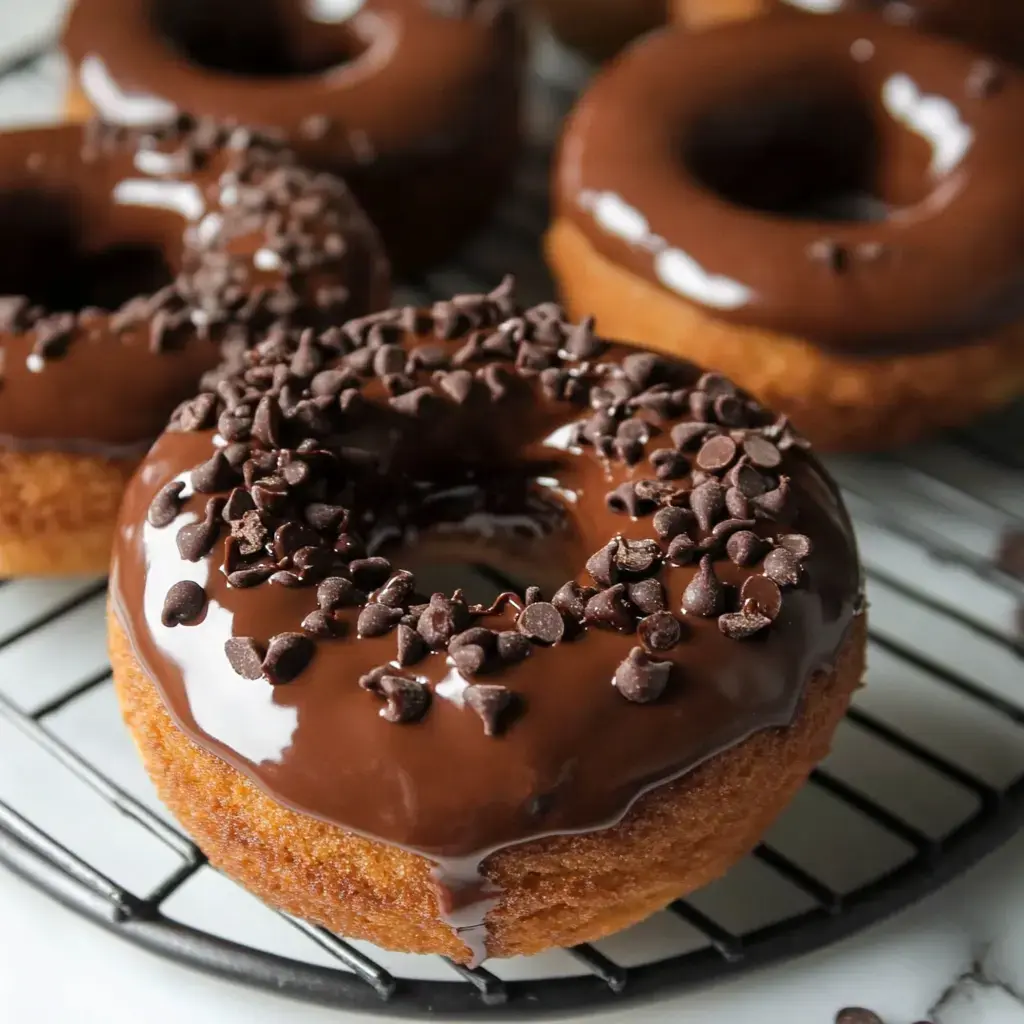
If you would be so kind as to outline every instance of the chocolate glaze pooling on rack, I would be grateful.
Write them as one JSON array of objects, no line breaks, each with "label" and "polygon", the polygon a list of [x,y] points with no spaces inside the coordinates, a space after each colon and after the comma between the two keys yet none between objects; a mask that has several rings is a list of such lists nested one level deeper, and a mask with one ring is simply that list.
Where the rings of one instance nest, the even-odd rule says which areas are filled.
[{"label": "chocolate glaze pooling on rack", "polygon": [[222,346],[245,345],[249,332],[287,315],[300,324],[357,314],[386,302],[388,271],[375,233],[342,184],[296,168],[289,154],[245,131],[230,132],[210,125],[181,122],[165,129],[129,131],[92,124],[10,132],[0,144],[0,222],[20,239],[0,260],[0,345],[3,357],[0,391],[0,446],[21,451],[62,451],[111,457],[138,457],[161,430],[168,414],[222,358]]},{"label": "chocolate glaze pooling on rack", "polygon": [[1024,78],[948,41],[907,31],[866,16],[838,15],[827,18],[768,18],[695,33],[676,28],[647,39],[602,73],[577,106],[563,139],[555,184],[556,215],[571,220],[602,256],[728,322],[797,336],[850,356],[924,352],[997,333],[1024,315],[1024,241],[1018,228],[1024,213],[1024,147],[1018,127],[1024,112]]},{"label": "chocolate glaze pooling on rack", "polygon": [[[286,806],[425,856],[435,862],[443,912],[478,954],[485,946],[484,916],[497,895],[486,881],[486,856],[498,849],[544,835],[601,828],[619,819],[638,796],[763,728],[790,723],[808,679],[831,667],[861,602],[854,538],[835,488],[792,430],[719,377],[686,364],[607,344],[548,304],[519,315],[505,286],[489,296],[462,296],[425,314],[401,309],[367,317],[319,337],[276,332],[248,355],[249,369],[181,409],[130,485],[122,513],[111,579],[113,610],[177,724],[198,744],[222,757]],[[401,565],[456,527],[476,562],[510,547],[534,566],[534,587],[483,608],[452,594],[421,594]],[[477,525],[533,523],[535,536],[480,539]]]}]

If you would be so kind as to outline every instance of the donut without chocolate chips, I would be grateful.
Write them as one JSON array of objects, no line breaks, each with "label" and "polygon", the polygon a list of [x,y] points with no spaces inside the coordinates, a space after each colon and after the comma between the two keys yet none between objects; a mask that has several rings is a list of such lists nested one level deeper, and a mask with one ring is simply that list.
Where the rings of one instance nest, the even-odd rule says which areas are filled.
[{"label": "donut without chocolate chips", "polygon": [[[111,578],[110,640],[115,682],[129,727],[163,799],[215,864],[272,905],[384,947],[472,961],[576,944],[624,927],[716,877],[751,849],[823,755],[862,673],[865,639],[858,560],[850,525],[834,484],[794,430],[720,376],[685,362],[610,344],[548,304],[520,311],[506,283],[491,293],[364,317],[318,336],[290,334],[251,349],[246,370],[195,401],[216,404],[207,423],[180,409],[128,487]],[[449,555],[460,544],[462,560],[508,569],[510,552],[527,587],[483,603],[425,586],[418,566]]]},{"label": "donut without chocolate chips", "polygon": [[599,75],[565,126],[554,178],[554,219],[547,238],[548,256],[570,313],[593,312],[602,331],[718,368],[793,420],[820,448],[847,449],[893,445],[969,420],[1024,391],[1024,175],[1020,120],[1024,110],[1024,81],[1016,72],[1001,68],[952,43],[892,27],[877,18],[838,15],[822,19],[764,19],[693,33],[674,27],[644,41]]},{"label": "donut without chocolate chips", "polygon": [[300,171],[288,154],[241,131],[229,135],[208,125],[182,126],[154,133],[89,125],[9,132],[0,136],[0,223],[11,242],[0,257],[0,574],[104,573],[123,484],[178,402],[193,396],[203,374],[246,343],[250,332],[278,320],[314,324],[379,307],[388,299],[388,270],[377,235],[342,183]]},{"label": "donut without chocolate chips", "polygon": [[519,145],[519,90],[522,67],[522,40],[515,3],[508,0],[204,0],[185,4],[174,0],[75,0],[61,41],[72,71],[66,105],[69,118],[95,113],[118,125],[172,118],[179,112],[280,131],[305,164],[343,176],[380,232],[394,266],[408,272],[445,259],[486,220],[511,178]]},{"label": "donut without chocolate chips", "polygon": [[826,15],[844,12],[861,12],[874,14],[890,24],[945,36],[971,46],[987,55],[1024,66],[1024,6],[1017,0],[672,0],[676,20],[691,28],[702,28],[728,21],[765,16]]}]

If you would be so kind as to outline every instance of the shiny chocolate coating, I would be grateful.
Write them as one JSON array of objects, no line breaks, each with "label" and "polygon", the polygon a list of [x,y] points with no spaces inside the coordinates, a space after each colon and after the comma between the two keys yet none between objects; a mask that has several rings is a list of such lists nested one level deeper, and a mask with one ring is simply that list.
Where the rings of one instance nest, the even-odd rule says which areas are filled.
[{"label": "shiny chocolate coating", "polygon": [[1019,75],[951,42],[894,27],[873,16],[838,15],[827,18],[782,18],[736,23],[697,34],[671,28],[641,43],[601,74],[579,103],[562,140],[554,184],[556,215],[571,219],[605,258],[731,323],[785,333],[850,356],[926,352],[994,333],[1024,315],[1024,178],[1019,174],[1024,148],[1018,126],[1024,113],[1024,82]]},{"label": "shiny chocolate coating", "polygon": [[[248,329],[266,320],[275,295],[297,305],[292,322],[321,322],[322,315],[344,316],[381,305],[387,298],[388,270],[375,232],[340,182],[315,198],[322,206],[314,235],[318,251],[329,233],[342,241],[342,250],[302,268],[291,265],[278,237],[288,207],[272,199],[256,218],[237,216],[256,152],[248,138],[235,139],[238,145],[194,144],[195,132],[175,129],[158,138],[87,125],[9,132],[0,141],[0,221],[20,239],[0,260],[0,293],[25,294],[42,320],[0,332],[4,363],[0,391],[0,440],[5,448],[30,451],[56,450],[114,456],[140,455],[159,432],[177,403],[193,394],[202,375],[222,361],[224,340],[242,341]],[[51,357],[38,354],[40,335],[51,314],[65,314],[70,325],[60,351]],[[259,174],[286,167],[290,157],[267,150]],[[173,306],[160,299],[171,291]]]},{"label": "shiny chocolate coating", "polygon": [[504,2],[397,0],[334,2],[327,0],[210,0],[201,4],[146,0],[77,0],[67,22],[62,42],[80,90],[100,116],[120,125],[172,118],[179,111],[223,121],[279,129],[306,164],[343,175],[381,232],[392,261],[406,270],[445,258],[487,214],[508,181],[518,144],[518,108],[521,42],[516,13]]},{"label": "shiny chocolate coating", "polygon": [[1024,6],[1015,0],[767,0],[768,11],[773,13],[804,12],[812,14],[832,14],[846,11],[876,13],[890,23],[945,36],[969,45],[989,55],[1018,64],[1024,64]]},{"label": "shiny chocolate coating", "polygon": [[[768,517],[749,525],[761,537],[797,533],[798,585],[785,584],[781,605],[757,604],[775,620],[754,639],[735,639],[714,619],[691,613],[694,564],[660,566],[667,607],[680,619],[679,643],[657,655],[670,666],[668,686],[660,697],[618,672],[638,637],[591,621],[474,681],[504,685],[516,695],[516,712],[491,736],[467,703],[467,679],[443,649],[429,654],[406,670],[430,690],[430,708],[419,720],[396,724],[359,679],[396,658],[396,633],[356,636],[357,607],[336,612],[341,635],[318,641],[309,665],[283,686],[241,676],[224,655],[231,637],[268,638],[295,630],[317,606],[317,587],[265,582],[245,589],[230,585],[221,567],[227,556],[223,531],[207,555],[184,561],[178,531],[203,516],[212,492],[194,493],[192,471],[222,444],[213,429],[167,431],[155,444],[128,488],[115,545],[111,583],[112,607],[148,677],[154,682],[175,722],[195,743],[226,760],[285,806],[436,860],[443,884],[471,880],[484,856],[496,849],[547,834],[597,829],[620,818],[636,797],[762,729],[789,724],[811,675],[831,669],[861,604],[861,582],[852,530],[836,488],[816,459],[796,443],[749,453],[790,480],[786,526]],[[462,401],[444,399],[442,380],[432,369],[408,367],[408,386],[432,391],[429,413],[413,414],[372,376],[331,415],[336,424],[314,444],[348,459],[356,447],[377,457],[377,469],[355,481],[347,520],[368,540],[398,536],[398,554],[430,550],[431,536],[457,528],[472,560],[486,563],[502,525],[531,526],[532,541],[508,532],[505,540],[533,565],[534,583],[554,576],[591,583],[583,564],[616,534],[629,541],[653,537],[651,509],[633,516],[611,509],[608,495],[629,481],[651,478],[650,463],[604,456],[577,441],[574,426],[589,416],[586,400],[558,397],[524,358],[492,349],[474,355],[475,389]],[[651,366],[679,386],[675,399],[655,389],[647,399],[680,404],[668,418],[643,412],[652,448],[685,437],[674,428],[698,416],[736,420],[738,398],[692,365],[663,360]],[[623,366],[636,371],[637,351],[609,345],[595,358],[548,354],[545,358],[620,393],[629,389]],[[435,312],[436,332],[424,336],[391,327],[388,345],[431,345],[431,363],[453,357],[478,330],[449,316],[449,306]],[[165,594],[184,579],[204,587],[207,605],[193,625],[164,625]],[[518,597],[476,614],[475,626],[524,632]],[[731,595],[760,570],[717,552],[713,571]],[[174,480],[183,483],[180,507],[150,524],[153,497]],[[692,488],[697,480],[685,459],[668,490]],[[531,635],[550,635],[547,608],[530,627]],[[547,337],[569,336],[560,323],[546,320]],[[720,462],[725,439],[701,458]],[[296,395],[274,378],[289,408]],[[332,367],[303,356],[322,375]],[[285,419],[275,430],[302,434]],[[539,362],[539,345],[520,348]]]}]

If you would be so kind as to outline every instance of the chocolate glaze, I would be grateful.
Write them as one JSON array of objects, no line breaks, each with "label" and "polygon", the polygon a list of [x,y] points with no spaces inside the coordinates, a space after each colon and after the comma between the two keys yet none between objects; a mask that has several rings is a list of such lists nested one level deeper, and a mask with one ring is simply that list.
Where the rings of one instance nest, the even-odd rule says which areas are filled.
[{"label": "chocolate glaze", "polygon": [[606,258],[733,323],[796,335],[850,356],[926,352],[998,330],[1024,314],[1024,179],[1019,175],[1024,149],[1018,126],[1024,113],[1024,80],[1002,68],[993,89],[980,96],[971,83],[978,73],[979,55],[949,42],[895,28],[874,17],[840,15],[826,19],[797,18],[744,22],[696,35],[672,28],[638,45],[601,75],[580,102],[564,135],[555,180],[556,213],[572,220]]},{"label": "chocolate glaze", "polygon": [[68,20],[62,42],[85,97],[106,120],[130,124],[138,117],[173,117],[177,111],[282,130],[305,163],[344,175],[381,232],[393,262],[407,269],[444,258],[489,211],[509,178],[518,142],[518,106],[521,40],[513,9],[503,2],[428,3],[421,0],[364,0],[360,3],[288,0],[219,0],[189,4],[140,0],[78,0]]},{"label": "chocolate glaze", "polygon": [[999,58],[1024,65],[1024,6],[1015,0],[827,0],[824,4],[819,0],[766,0],[769,11],[775,13],[835,13],[843,11],[858,11],[876,13],[890,23],[950,37]]},{"label": "chocolate glaze", "polygon": [[[248,146],[202,146],[200,165],[186,170],[180,163],[194,135],[175,129],[141,147],[139,135],[79,126],[9,132],[0,146],[0,221],[19,234],[19,244],[0,260],[0,293],[27,293],[43,317],[76,306],[64,353],[52,358],[38,355],[38,328],[31,323],[0,333],[3,361],[0,389],[0,445],[28,452],[55,450],[120,458],[140,456],[178,402],[193,393],[202,375],[221,360],[224,339],[237,343],[260,322],[260,308],[231,327],[224,320],[262,289],[268,299],[280,288],[296,289],[301,305],[294,318],[360,312],[386,301],[388,273],[374,230],[339,183],[316,227],[318,246],[329,231],[344,237],[346,250],[299,271],[282,258],[271,213],[288,214],[288,208],[272,201],[256,225],[246,224],[241,234],[230,231],[238,186],[255,158]],[[153,321],[161,307],[160,290],[174,280],[177,290],[165,342],[154,344]],[[347,285],[348,293],[321,310],[316,304],[320,286]],[[237,296],[225,298],[215,279],[226,269]],[[97,279],[79,295],[75,289],[88,273]],[[282,153],[268,169],[287,166],[287,155]]]},{"label": "chocolate glaze", "polygon": [[[636,797],[761,729],[790,723],[805,685],[815,672],[830,669],[861,602],[855,539],[836,490],[816,460],[796,445],[784,452],[780,472],[791,477],[794,516],[784,529],[804,533],[813,543],[800,586],[786,590],[778,618],[755,641],[728,640],[713,620],[682,614],[683,640],[661,656],[672,663],[670,687],[654,704],[631,704],[611,683],[617,667],[637,641],[635,635],[581,626],[577,638],[541,648],[477,681],[502,683],[518,695],[517,708],[497,736],[485,736],[480,719],[461,703],[467,683],[443,652],[429,655],[409,669],[433,691],[429,712],[419,721],[398,726],[382,719],[380,698],[356,685],[363,674],[395,657],[395,635],[355,638],[356,608],[338,612],[347,629],[342,638],[319,641],[312,661],[291,684],[274,686],[234,674],[223,649],[229,636],[266,638],[293,629],[316,607],[316,587],[230,587],[220,567],[226,553],[223,533],[209,555],[191,564],[179,556],[175,534],[200,516],[209,495],[192,495],[189,472],[221,444],[214,431],[170,431],[161,436],[129,486],[120,520],[111,578],[112,609],[175,721],[195,742],[243,772],[276,800],[302,812],[435,860],[442,912],[477,953],[485,947],[484,917],[496,896],[480,867],[489,852],[539,836],[600,828],[620,819]],[[649,466],[605,459],[570,442],[586,407],[550,397],[535,374],[515,374],[510,359],[483,354],[509,372],[503,397],[491,401],[482,387],[468,400],[419,417],[401,414],[387,404],[377,379],[362,386],[366,403],[328,446],[358,446],[381,456],[379,470],[356,488],[350,515],[364,537],[384,536],[395,525],[405,536],[391,562],[430,551],[432,531],[459,521],[468,560],[483,561],[510,544],[535,562],[535,580],[558,576],[590,582],[582,564],[615,533],[629,539],[652,536],[651,519],[611,513],[605,494],[625,481],[651,477]],[[490,541],[473,529],[476,521],[435,499],[455,493],[474,495],[497,516],[514,512],[544,525],[542,537]],[[163,627],[160,612],[169,587],[185,578],[204,586],[209,603],[197,625]],[[184,505],[171,525],[154,529],[146,515],[156,493],[174,479],[185,482]],[[658,573],[677,616],[694,567],[664,567]],[[514,629],[522,601],[499,602],[474,624],[500,630]],[[629,350],[610,347],[597,364],[566,361],[581,372],[620,376],[619,364]],[[738,585],[759,571],[718,557],[714,568],[723,583]],[[671,378],[694,384],[699,372],[688,364],[662,362]],[[451,340],[426,339],[453,354],[472,330],[464,324]],[[649,417],[661,445],[675,421]],[[757,533],[778,535],[780,524],[758,519]],[[415,385],[435,386],[430,372],[412,373]],[[407,350],[423,339],[405,334],[400,342]]]},{"label": "chocolate glaze", "polygon": [[549,22],[554,33],[566,44],[581,51],[599,63],[608,59],[634,38],[665,23],[667,14],[667,0],[530,0],[530,6],[535,9]]}]

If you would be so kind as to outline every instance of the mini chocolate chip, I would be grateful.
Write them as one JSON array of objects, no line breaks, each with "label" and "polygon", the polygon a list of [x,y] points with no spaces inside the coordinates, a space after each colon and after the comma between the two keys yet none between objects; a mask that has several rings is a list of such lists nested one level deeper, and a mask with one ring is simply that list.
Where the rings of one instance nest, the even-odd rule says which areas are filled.
[{"label": "mini chocolate chip", "polygon": [[775,469],[781,462],[781,454],[776,446],[768,439],[756,434],[743,439],[743,451],[754,466],[764,469]]},{"label": "mini chocolate chip", "polygon": [[417,417],[425,415],[439,401],[438,397],[429,386],[423,386],[409,391],[391,399],[389,405],[401,414]]},{"label": "mini chocolate chip", "polygon": [[[265,481],[253,484],[250,489],[250,494],[257,508],[261,511],[273,514],[283,511],[288,501],[287,491],[281,486],[267,486]],[[284,481],[279,481],[282,486]]]},{"label": "mini chocolate chip", "polygon": [[670,433],[673,443],[677,449],[684,451],[696,448],[699,442],[712,429],[706,422],[682,422],[673,427]]},{"label": "mini chocolate chip", "polygon": [[541,588],[534,586],[527,586],[524,597],[524,605],[528,606],[543,600]]},{"label": "mini chocolate chip", "polygon": [[229,573],[226,580],[230,586],[241,589],[256,586],[268,580],[274,573],[274,568],[270,566],[252,566],[238,569]]},{"label": "mini chocolate chip", "polygon": [[614,675],[614,685],[623,697],[634,703],[650,703],[662,696],[668,683],[671,672],[671,663],[653,660],[639,647],[634,647],[626,658],[618,667]]},{"label": "mini chocolate chip", "polygon": [[704,442],[696,456],[696,464],[702,469],[710,473],[718,473],[723,472],[731,465],[737,454],[737,444],[727,435],[723,434],[709,438]]},{"label": "mini chocolate chip", "polygon": [[552,646],[562,639],[565,631],[565,623],[558,609],[551,603],[542,601],[527,605],[520,614],[517,621],[518,630],[535,642]]},{"label": "mini chocolate chip", "polygon": [[250,437],[252,424],[252,410],[250,406],[243,404],[230,409],[225,409],[218,418],[217,429],[225,441],[232,442],[244,441]]},{"label": "mini chocolate chip", "polygon": [[672,501],[674,496],[681,493],[671,482],[649,479],[639,479],[634,484],[635,494],[643,502],[655,506]]},{"label": "mini chocolate chip", "polygon": [[605,347],[603,342],[594,334],[594,318],[591,316],[586,318],[570,329],[565,341],[565,350],[577,361],[594,359],[601,354]]},{"label": "mini chocolate chip", "polygon": [[684,591],[682,601],[683,611],[704,618],[711,618],[723,613],[725,602],[725,590],[715,573],[711,557],[706,555],[701,558],[698,570]]},{"label": "mini chocolate chip", "polygon": [[653,353],[647,352],[629,353],[623,359],[621,365],[623,373],[639,388],[645,388],[658,382],[658,377],[664,375],[668,364],[664,358]]},{"label": "mini chocolate chip", "polygon": [[716,397],[713,402],[713,409],[717,422],[723,425],[733,427],[744,426],[746,419],[746,412],[744,403],[735,395],[723,394]]},{"label": "mini chocolate chip", "polygon": [[253,419],[251,435],[267,446],[274,448],[278,447],[280,442],[280,424],[281,412],[278,403],[269,395],[264,395],[258,402]]},{"label": "mini chocolate chip", "polygon": [[280,570],[273,573],[269,578],[269,582],[276,585],[288,587],[297,587],[302,586],[304,581],[298,574],[289,570]]},{"label": "mini chocolate chip", "polygon": [[742,567],[751,566],[759,560],[766,546],[765,542],[750,530],[740,530],[731,535],[726,543],[726,552],[731,561],[735,564]]},{"label": "mini chocolate chip", "polygon": [[207,503],[205,516],[202,521],[181,527],[176,536],[176,543],[180,556],[187,561],[196,562],[210,551],[216,542],[220,529],[219,516],[224,504],[223,499],[212,499]]},{"label": "mini chocolate chip", "polygon": [[749,499],[744,496],[738,488],[734,487],[729,487],[726,492],[725,499],[726,509],[730,516],[737,519],[749,519],[752,511]]},{"label": "mini chocolate chip", "polygon": [[809,557],[813,549],[810,538],[801,534],[788,534],[777,537],[777,545],[791,552],[800,562]]},{"label": "mini chocolate chip", "polygon": [[775,547],[765,558],[763,568],[764,574],[780,586],[796,586],[800,580],[800,566],[799,559],[790,551],[783,547]]},{"label": "mini chocolate chip", "polygon": [[666,651],[678,644],[682,635],[682,628],[678,619],[666,610],[659,610],[640,620],[637,627],[638,635],[644,647],[650,651]]},{"label": "mini chocolate chip", "polygon": [[737,518],[731,518],[720,521],[713,529],[711,536],[713,540],[721,540],[729,537],[738,531],[748,529],[753,526],[755,522],[753,519]]},{"label": "mini chocolate chip", "polygon": [[712,398],[724,395],[735,395],[737,390],[733,382],[721,373],[714,371],[706,371],[701,375],[696,384],[696,389],[706,393]]},{"label": "mini chocolate chip", "polygon": [[427,607],[420,616],[417,629],[430,648],[437,650],[444,650],[457,630],[451,602],[443,595],[434,594]]},{"label": "mini chocolate chip", "polygon": [[244,556],[252,555],[263,549],[267,541],[269,533],[259,512],[255,510],[250,510],[243,513],[240,518],[231,523],[231,536],[238,541],[238,549],[240,554]]},{"label": "mini chocolate chip", "polygon": [[582,621],[584,615],[586,603],[596,592],[594,588],[581,586],[572,580],[562,585],[552,598],[551,603],[563,616],[576,621]]},{"label": "mini chocolate chip", "polygon": [[366,602],[366,594],[358,588],[347,578],[335,576],[323,580],[317,587],[317,601],[320,608],[325,611],[332,611],[345,607],[356,607]]},{"label": "mini chocolate chip", "polygon": [[325,532],[334,532],[342,528],[348,514],[347,510],[343,506],[318,502],[312,502],[304,507],[303,515],[307,523],[316,529]]},{"label": "mini chocolate chip", "polygon": [[606,495],[606,504],[612,511],[622,514],[626,514],[635,519],[651,510],[652,506],[637,495],[634,482],[626,481],[617,487]]},{"label": "mini chocolate chip", "polygon": [[244,678],[253,680],[261,678],[263,671],[262,666],[264,655],[263,649],[252,637],[231,637],[225,643],[224,648],[227,659],[234,672]]},{"label": "mini chocolate chip", "polygon": [[161,616],[162,625],[172,627],[182,624],[191,624],[199,619],[206,607],[206,593],[202,586],[190,580],[184,580],[172,585],[166,595]]},{"label": "mini chocolate chip", "polygon": [[661,549],[657,542],[651,539],[629,540],[618,537],[614,556],[617,567],[623,572],[634,576],[646,574],[656,568],[661,559]]},{"label": "mini chocolate chip", "polygon": [[654,450],[649,457],[649,461],[654,468],[656,476],[661,480],[677,479],[686,475],[690,468],[688,460],[679,451],[669,448],[660,448]]},{"label": "mini chocolate chip", "polygon": [[687,528],[693,520],[693,514],[689,509],[667,506],[654,513],[654,532],[663,540],[670,540],[682,533],[686,533]]},{"label": "mini chocolate chip", "polygon": [[675,565],[680,566],[689,564],[696,560],[699,550],[694,542],[686,533],[677,536],[670,542],[666,553],[668,561]]},{"label": "mini chocolate chip", "polygon": [[255,505],[250,495],[244,488],[236,487],[230,493],[221,516],[226,522],[231,523],[240,520],[246,512],[255,511]]},{"label": "mini chocolate chip", "polygon": [[465,403],[471,394],[474,384],[474,379],[470,371],[461,369],[456,370],[438,375],[438,382],[442,390],[459,405]]},{"label": "mini chocolate chip", "polygon": [[377,556],[352,560],[349,564],[349,571],[353,582],[362,589],[369,590],[384,584],[391,574],[391,563],[385,558]]},{"label": "mini chocolate chip", "polygon": [[485,736],[496,736],[502,725],[502,721],[511,705],[513,698],[512,692],[505,686],[493,684],[472,684],[465,689],[463,696],[466,706],[476,713],[483,723]]},{"label": "mini chocolate chip", "polygon": [[659,580],[651,578],[627,585],[629,600],[642,614],[648,616],[666,609],[666,600],[664,588]]},{"label": "mini chocolate chip", "polygon": [[691,492],[690,505],[693,512],[696,517],[698,526],[702,533],[710,531],[716,520],[725,512],[725,490],[718,481],[712,479],[702,483]]},{"label": "mini chocolate chip", "polygon": [[769,489],[769,480],[752,465],[750,457],[745,454],[726,476],[725,481],[730,488],[735,488],[744,496],[748,498],[759,496]]},{"label": "mini chocolate chip", "polygon": [[618,574],[618,568],[615,561],[618,544],[614,539],[589,558],[585,565],[587,571],[599,586],[606,587],[613,584]]},{"label": "mini chocolate chip", "polygon": [[747,639],[760,632],[771,624],[771,620],[765,615],[761,611],[754,601],[747,601],[739,612],[723,614],[718,618],[718,625],[721,632],[730,639],[737,640]]},{"label": "mini chocolate chip", "polygon": [[357,635],[361,638],[371,638],[385,635],[400,622],[402,615],[402,610],[383,605],[372,603],[364,606],[360,611],[357,621]]},{"label": "mini chocolate chip", "polygon": [[790,492],[789,477],[782,476],[780,480],[778,487],[758,497],[750,499],[756,515],[763,518],[778,520],[786,518],[790,511]]},{"label": "mini chocolate chip", "polygon": [[509,663],[514,663],[524,660],[532,652],[532,646],[529,639],[521,633],[514,631],[501,631],[496,638],[496,647],[498,655],[502,662]]},{"label": "mini chocolate chip", "polygon": [[180,496],[186,485],[181,481],[172,481],[164,486],[154,497],[147,512],[147,520],[154,528],[162,528],[171,524],[179,513],[184,502]]},{"label": "mini chocolate chip", "polygon": [[395,574],[383,585],[374,598],[376,602],[395,608],[404,608],[409,602],[413,594],[415,586],[415,580],[413,574],[405,570],[397,570]]},{"label": "mini chocolate chip", "polygon": [[397,724],[413,722],[423,717],[429,704],[430,692],[428,688],[417,680],[395,675],[384,675],[377,684],[378,691],[387,701],[386,707],[381,711],[381,715],[386,721]]},{"label": "mini chocolate chip", "polygon": [[385,344],[376,350],[373,360],[373,372],[380,377],[390,374],[398,374],[403,373],[406,362],[405,350],[398,344]]},{"label": "mini chocolate chip", "polygon": [[319,609],[314,609],[302,620],[301,627],[303,631],[319,638],[333,638],[341,635],[343,631],[342,625],[329,614]]},{"label": "mini chocolate chip", "polygon": [[228,462],[223,452],[219,449],[209,460],[194,468],[191,472],[190,477],[193,489],[198,493],[214,493],[225,490],[237,479],[237,474]]},{"label": "mini chocolate chip", "polygon": [[334,549],[339,558],[350,563],[365,556],[365,547],[357,537],[347,534],[341,533],[335,542]]},{"label": "mini chocolate chip", "polygon": [[295,522],[285,522],[275,530],[272,546],[274,556],[279,562],[290,557],[304,547],[317,547],[320,543],[320,538],[311,528],[303,524]]},{"label": "mini chocolate chip", "polygon": [[598,627],[625,632],[632,632],[635,621],[635,612],[628,600],[625,586],[620,583],[598,592],[587,603],[585,611],[585,622]]},{"label": "mini chocolate chip", "polygon": [[744,605],[751,601],[757,606],[758,610],[770,620],[777,618],[782,606],[782,593],[777,583],[765,575],[758,574],[750,577],[745,581],[741,589],[740,597]]},{"label": "mini chocolate chip", "polygon": [[709,395],[702,391],[692,391],[688,397],[688,407],[693,420],[704,424],[708,424],[711,418],[712,410],[712,401]]},{"label": "mini chocolate chip", "polygon": [[417,663],[428,654],[426,644],[417,632],[409,626],[404,624],[399,624],[397,630],[397,663],[404,668]]},{"label": "mini chocolate chip", "polygon": [[459,673],[464,676],[473,676],[482,671],[487,661],[487,652],[481,647],[475,644],[466,644],[457,648],[450,656]]}]

